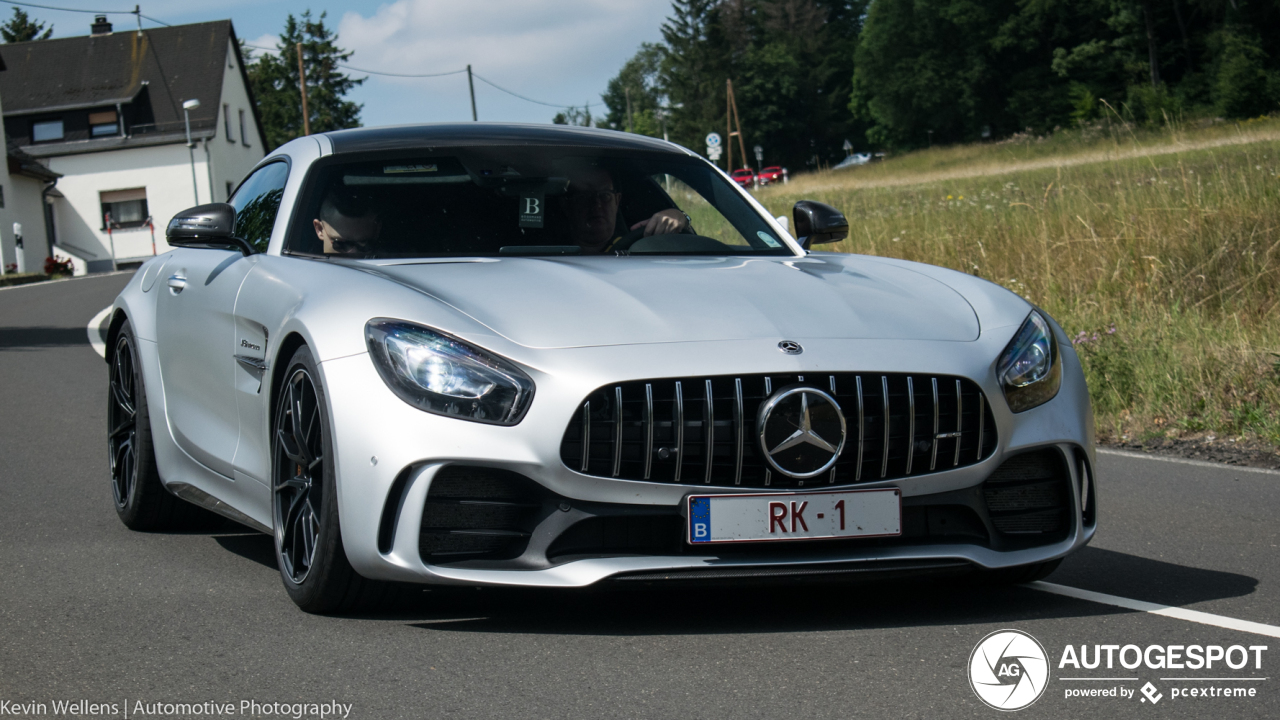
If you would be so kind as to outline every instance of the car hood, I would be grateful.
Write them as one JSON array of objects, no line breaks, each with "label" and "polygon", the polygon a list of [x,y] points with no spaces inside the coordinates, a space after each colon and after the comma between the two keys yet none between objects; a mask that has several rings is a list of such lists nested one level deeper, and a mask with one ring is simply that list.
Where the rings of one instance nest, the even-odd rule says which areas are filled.
[{"label": "car hood", "polygon": [[941,282],[907,268],[851,256],[791,258],[647,257],[494,258],[456,261],[408,261],[368,264],[364,268],[444,302],[509,340],[533,349],[751,339],[793,340],[820,338],[973,341],[979,336],[979,323],[974,311],[962,296]]}]

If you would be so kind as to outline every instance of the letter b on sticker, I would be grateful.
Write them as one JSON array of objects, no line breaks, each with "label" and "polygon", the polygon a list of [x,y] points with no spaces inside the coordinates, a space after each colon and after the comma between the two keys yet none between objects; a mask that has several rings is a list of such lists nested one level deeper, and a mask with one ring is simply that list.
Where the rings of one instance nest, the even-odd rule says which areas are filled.
[{"label": "letter b on sticker", "polygon": [[523,228],[544,228],[544,197],[540,189],[539,191],[522,194],[519,201],[519,226]]}]

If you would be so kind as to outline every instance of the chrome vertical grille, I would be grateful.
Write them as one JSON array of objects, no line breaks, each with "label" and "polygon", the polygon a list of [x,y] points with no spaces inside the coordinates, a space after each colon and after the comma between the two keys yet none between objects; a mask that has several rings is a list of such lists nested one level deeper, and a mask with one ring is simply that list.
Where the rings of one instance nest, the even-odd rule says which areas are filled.
[{"label": "chrome vertical grille", "polygon": [[[805,376],[782,374],[640,380],[605,386],[590,394],[574,414],[562,440],[561,454],[567,466],[584,474],[630,480],[721,486],[789,488],[822,485],[839,485],[925,474],[974,464],[991,455],[998,442],[990,406],[977,385],[967,379],[945,376],[869,373],[815,373]],[[757,420],[760,405],[776,391],[799,384],[832,394],[844,412],[848,435],[833,472],[806,481],[792,478],[768,468],[759,446]]]}]

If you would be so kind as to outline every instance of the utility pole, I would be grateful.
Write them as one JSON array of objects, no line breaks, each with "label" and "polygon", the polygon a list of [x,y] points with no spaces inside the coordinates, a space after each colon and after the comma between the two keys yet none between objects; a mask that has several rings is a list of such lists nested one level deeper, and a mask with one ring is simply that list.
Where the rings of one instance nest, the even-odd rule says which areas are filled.
[{"label": "utility pole", "polygon": [[[742,131],[731,79],[726,79],[726,99],[727,107],[726,111],[727,137],[726,143],[728,152],[726,156],[726,172],[732,172],[731,162],[732,154],[732,137],[737,135],[742,159],[744,165],[749,162],[745,147],[745,142]],[[737,131],[731,130],[736,125]]]},{"label": "utility pole", "polygon": [[726,173],[732,173],[732,117],[731,113],[732,105],[732,87],[731,80],[726,79],[726,135],[725,139],[726,155]]},{"label": "utility pole", "polygon": [[136,15],[138,29],[137,30],[138,37],[142,37],[142,31],[140,9],[140,5],[135,5],[135,9],[132,13]]},{"label": "utility pole", "polygon": [[470,94],[471,106],[473,121],[478,121],[478,117],[476,107],[474,88],[471,65],[467,64],[467,72]]},{"label": "utility pole", "polygon": [[303,122],[303,132],[304,136],[310,136],[309,120],[309,116],[303,57],[303,51],[302,42],[296,44],[300,82],[301,99]]}]

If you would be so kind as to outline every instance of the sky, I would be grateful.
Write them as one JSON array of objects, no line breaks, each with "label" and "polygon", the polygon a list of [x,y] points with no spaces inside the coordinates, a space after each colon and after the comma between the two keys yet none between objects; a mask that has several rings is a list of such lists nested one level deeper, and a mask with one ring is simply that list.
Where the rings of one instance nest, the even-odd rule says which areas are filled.
[{"label": "sky", "polygon": [[[670,0],[398,0],[382,3],[331,0],[310,5],[314,15],[327,11],[326,23],[337,31],[339,46],[355,52],[347,63],[353,67],[403,74],[443,73],[472,66],[473,72],[502,87],[556,107],[543,106],[515,98],[476,79],[474,87],[479,120],[547,123],[563,107],[598,102],[606,84],[643,43],[661,41],[660,26],[670,10]],[[371,76],[348,97],[364,106],[361,117],[365,126],[423,122],[469,120],[472,112],[464,73],[434,78],[408,79]],[[273,47],[289,13],[298,14],[309,5],[291,0],[142,0],[141,13],[173,25],[231,18],[238,36],[251,44]],[[54,24],[54,38],[88,34],[92,15],[23,7],[32,18]],[[96,10],[131,10],[135,0],[34,0],[40,4]],[[117,30],[136,27],[136,19],[129,13],[109,17]],[[591,107],[594,116],[603,113],[604,107]],[[12,13],[0,3],[0,16]],[[143,28],[157,26],[144,19]]]}]

